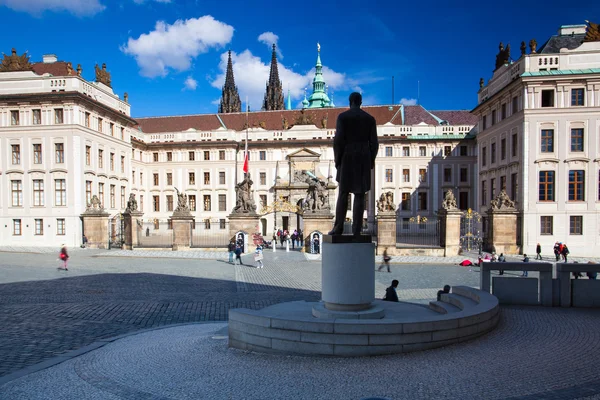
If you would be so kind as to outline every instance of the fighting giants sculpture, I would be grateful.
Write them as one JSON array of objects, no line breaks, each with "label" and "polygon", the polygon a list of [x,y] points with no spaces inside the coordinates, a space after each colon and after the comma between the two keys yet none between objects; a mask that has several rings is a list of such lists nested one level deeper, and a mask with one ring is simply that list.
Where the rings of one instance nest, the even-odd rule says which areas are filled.
[{"label": "fighting giants sculpture", "polygon": [[394,212],[396,208],[396,206],[393,201],[393,192],[389,191],[385,193],[382,193],[380,197],[377,201],[377,206],[378,212]]},{"label": "fighting giants sculpture", "polygon": [[251,187],[253,183],[250,176],[250,173],[247,173],[242,181],[236,185],[235,189],[236,191],[236,205],[233,210],[231,214],[252,213],[256,213],[256,206],[253,198],[252,197],[252,192]]}]

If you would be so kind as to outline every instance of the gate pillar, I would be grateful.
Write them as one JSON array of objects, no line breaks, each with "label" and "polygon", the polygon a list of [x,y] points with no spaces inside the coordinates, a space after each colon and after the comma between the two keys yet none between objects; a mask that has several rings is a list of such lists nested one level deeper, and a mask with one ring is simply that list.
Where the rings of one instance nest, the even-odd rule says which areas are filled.
[{"label": "gate pillar", "polygon": [[83,230],[88,240],[88,247],[102,249],[107,249],[109,242],[109,214],[104,209],[100,201],[96,195],[94,195],[81,217],[83,221]]},{"label": "gate pillar", "polygon": [[127,210],[123,213],[124,225],[124,249],[133,250],[134,244],[138,244],[138,226],[141,222],[140,221],[143,213],[138,211],[131,211]]},{"label": "gate pillar", "polygon": [[457,209],[441,209],[437,212],[440,219],[440,246],[444,248],[444,256],[455,256],[459,254],[460,247],[461,225],[461,218],[464,214],[463,212]]},{"label": "gate pillar", "polygon": [[377,243],[376,254],[380,256],[387,247],[388,253],[390,256],[395,254],[397,237],[397,217],[395,211],[384,211],[377,214]]}]

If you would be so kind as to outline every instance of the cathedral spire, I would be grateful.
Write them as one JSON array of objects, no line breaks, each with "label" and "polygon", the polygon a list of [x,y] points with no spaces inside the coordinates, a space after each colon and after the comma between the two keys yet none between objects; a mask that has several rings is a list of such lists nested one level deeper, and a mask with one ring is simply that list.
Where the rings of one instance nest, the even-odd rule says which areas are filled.
[{"label": "cathedral spire", "polygon": [[272,55],[270,69],[269,80],[266,86],[266,92],[264,97],[263,106],[264,110],[284,110],[284,99],[282,87],[282,84],[279,78],[275,44],[272,45]]},{"label": "cathedral spire", "polygon": [[229,50],[228,55],[228,61],[226,73],[225,81],[224,85],[222,89],[222,96],[219,107],[219,113],[226,113],[241,112],[241,102],[237,87],[236,87],[233,73],[233,69],[231,55],[231,50]]},{"label": "cathedral spire", "polygon": [[309,103],[308,108],[321,108],[330,107],[330,100],[328,97],[326,90],[326,85],[325,81],[323,77],[322,68],[322,64],[320,54],[321,47],[319,43],[317,43],[317,51],[318,51],[316,64],[315,67],[315,75],[313,79],[313,92],[310,96],[308,100]]}]

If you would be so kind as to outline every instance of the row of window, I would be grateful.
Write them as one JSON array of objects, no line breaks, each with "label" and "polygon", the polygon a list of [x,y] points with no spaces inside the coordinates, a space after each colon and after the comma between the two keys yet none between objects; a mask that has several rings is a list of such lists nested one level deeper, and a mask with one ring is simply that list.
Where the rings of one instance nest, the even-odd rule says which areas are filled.
[{"label": "row of window", "polygon": [[[402,157],[411,157],[411,146],[402,146]],[[465,144],[460,146],[458,146],[459,150],[459,156],[468,156],[468,148]],[[385,157],[393,157],[393,146],[385,146]],[[418,153],[420,157],[427,157],[427,146],[419,146],[419,153]],[[444,156],[448,156],[452,155],[452,146],[444,146]]]},{"label": "row of window", "polygon": [[[54,179],[54,193],[55,195],[54,206],[67,206],[67,196],[66,179]],[[34,179],[32,182],[33,206],[45,206],[44,181],[43,179]],[[14,207],[23,207],[23,184],[21,180],[11,180],[11,205]]]},{"label": "row of window", "polygon": [[[443,172],[443,183],[452,183],[452,167],[444,167]],[[468,182],[468,168],[464,167],[460,167],[459,181],[463,183]],[[423,183],[427,182],[427,169],[419,169],[418,182]],[[393,183],[393,169],[387,168],[385,171],[385,183]],[[402,182],[406,183],[410,181],[410,169],[402,169]]]},{"label": "row of window", "polygon": [[[196,151],[188,151],[188,161],[196,161]],[[212,153],[209,151],[203,151],[203,161],[210,161],[211,159],[210,154]],[[173,152],[169,151],[166,154],[166,161],[169,162],[173,161]],[[225,160],[225,150],[219,150],[219,160]],[[159,162],[159,152],[153,152],[153,162]],[[260,160],[266,160],[266,151],[260,151]],[[135,155],[135,149],[132,149],[133,155]]]},{"label": "row of window", "polygon": [[[218,211],[227,211],[227,198],[225,194],[218,194]],[[203,195],[203,211],[212,211],[212,195]],[[160,212],[161,208],[161,203],[159,195],[152,195],[153,205],[153,212]],[[174,211],[174,195],[166,195],[166,211]],[[188,195],[188,204],[191,211],[197,211],[196,195]],[[143,196],[140,196],[140,209],[143,209]],[[266,203],[266,197],[265,200]]]},{"label": "row of window", "polygon": [[[41,109],[32,109],[32,116],[31,125],[42,125],[42,118]],[[64,111],[62,108],[54,109],[54,124],[64,124]],[[11,125],[16,126],[21,125],[21,121],[20,114],[19,110],[10,110],[11,120]]]},{"label": "row of window", "polygon": [[[571,90],[571,106],[576,107],[581,106],[585,106],[585,88],[575,88]],[[541,100],[540,105],[545,108],[548,107],[555,107],[555,89],[546,89],[541,91]]]},{"label": "row of window", "polygon": [[[44,235],[44,219],[34,219],[34,234],[39,236]],[[65,219],[60,218],[56,220],[56,235],[66,235],[66,226]],[[13,235],[17,236],[21,236],[23,231],[22,219],[13,219]]]},{"label": "row of window", "polygon": [[[507,138],[502,138],[500,142],[500,160],[505,160],[507,157]],[[511,156],[516,158],[518,151],[518,138],[516,133],[512,135],[511,146]],[[497,157],[497,150],[496,143],[491,143],[490,148],[491,164],[496,163]],[[481,153],[482,166],[487,166],[487,146],[483,146]]]},{"label": "row of window", "polygon": [[[584,152],[584,128],[571,128],[570,143],[570,148],[571,152]],[[540,151],[543,153],[550,153],[554,152],[554,129],[545,129],[541,131]]]},{"label": "row of window", "polygon": [[[116,185],[109,185],[109,192],[110,208],[116,209]],[[102,206],[106,206],[105,199],[105,190],[104,192],[105,184],[101,182],[98,185],[98,197]],[[126,187],[121,185],[120,192],[120,208],[123,209],[126,207]],[[86,204],[90,204],[92,196],[92,181],[86,181]]]},{"label": "row of window", "polygon": [[[33,109],[31,115],[31,125],[42,125],[42,114],[41,109]],[[16,126],[21,125],[21,114],[19,110],[10,110],[10,122],[12,126]],[[61,108],[57,108],[53,110],[54,112],[54,124],[64,124],[64,110]],[[105,122],[102,117],[97,117],[97,130],[102,133],[105,133]],[[84,123],[86,127],[91,128],[91,113],[85,111],[84,116]],[[108,122],[108,132],[111,136],[115,137],[115,124],[111,122]],[[122,140],[124,140],[125,132],[125,128],[120,126],[120,135]]]},{"label": "row of window", "polygon": [[[585,170],[569,170],[568,177],[568,201],[585,201]],[[556,174],[555,171],[539,171],[539,201],[551,202],[555,201]],[[599,176],[598,187],[598,199],[600,202],[600,178]]]},{"label": "row of window", "polygon": [[[569,231],[570,235],[583,235],[583,216],[569,216]],[[540,235],[553,235],[553,216],[540,216]]]},{"label": "row of window", "polygon": [[[86,145],[85,152],[85,160],[86,166],[91,166],[91,146]],[[104,168],[104,150],[98,148],[98,168]],[[110,171],[115,171],[115,153],[110,152],[109,157],[109,165]],[[121,166],[120,172],[123,173],[125,172],[125,156],[121,154],[120,161],[120,168]]]},{"label": "row of window", "polygon": [[[11,165],[20,165],[22,157],[21,149],[21,145],[17,144],[13,144],[11,147]],[[54,143],[55,153],[55,163],[60,164],[65,163],[64,144],[62,143]],[[42,144],[33,144],[33,164],[42,164],[43,158]]]},{"label": "row of window", "polygon": [[[481,183],[481,205],[485,206],[487,202],[493,200],[495,195],[497,194],[497,189],[507,189],[507,185],[506,176],[500,176],[500,183],[499,187],[496,186],[497,182],[496,178],[490,179],[490,184],[489,199],[488,196],[488,189],[487,180],[483,180]],[[518,173],[512,173],[510,179],[510,191],[507,191],[507,193],[511,199],[516,200],[518,196]]]},{"label": "row of window", "polygon": [[[500,114],[494,109],[491,113],[491,126],[492,126],[508,117],[507,111],[508,107],[507,103],[502,103],[500,107]],[[511,115],[516,114],[519,110],[519,101],[518,96],[513,96],[511,103]],[[487,119],[487,115],[482,116],[482,131],[488,128]]]}]

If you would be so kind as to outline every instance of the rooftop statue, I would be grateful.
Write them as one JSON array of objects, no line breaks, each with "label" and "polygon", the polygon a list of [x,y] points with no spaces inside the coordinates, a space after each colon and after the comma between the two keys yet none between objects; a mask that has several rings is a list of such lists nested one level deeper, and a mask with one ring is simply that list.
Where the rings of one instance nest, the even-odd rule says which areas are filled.
[{"label": "rooftop statue", "polygon": [[96,63],[95,69],[96,77],[95,81],[98,82],[102,83],[109,87],[113,87],[111,85],[111,77],[110,73],[106,70],[106,63],[102,63],[102,68],[101,70]]},{"label": "rooftop statue", "polygon": [[7,72],[28,71],[32,71],[33,67],[29,60],[29,56],[25,53],[19,56],[15,48],[12,48],[11,55],[4,54],[4,57],[0,66],[0,72]]}]

